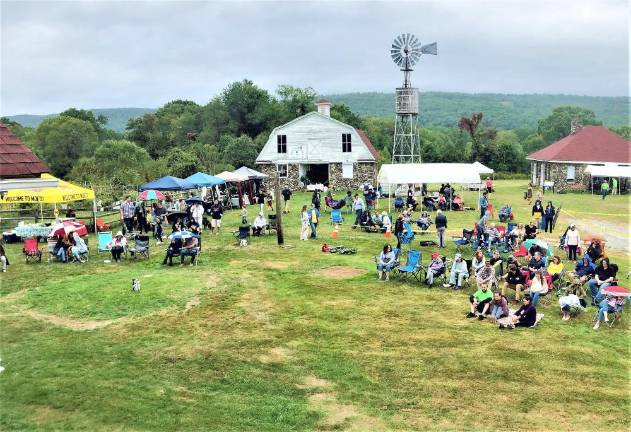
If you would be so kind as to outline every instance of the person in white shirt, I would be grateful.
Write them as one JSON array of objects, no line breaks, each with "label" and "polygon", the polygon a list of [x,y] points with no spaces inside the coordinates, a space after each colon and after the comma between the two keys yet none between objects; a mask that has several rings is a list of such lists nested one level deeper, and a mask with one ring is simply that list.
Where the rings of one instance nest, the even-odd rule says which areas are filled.
[{"label": "person in white shirt", "polygon": [[381,216],[382,226],[387,230],[391,230],[391,228],[392,224],[390,219],[386,212],[384,211]]},{"label": "person in white shirt", "polygon": [[576,311],[580,312],[584,311],[587,305],[585,301],[573,293],[568,294],[559,298],[559,304],[561,309],[562,315],[562,320],[566,321],[570,319],[572,311]]},{"label": "person in white shirt", "polygon": [[265,227],[266,226],[266,222],[263,211],[262,213],[261,211],[254,220],[252,227],[253,235],[256,236],[260,236],[261,232]]},{"label": "person in white shirt", "polygon": [[306,205],[303,205],[300,216],[301,224],[300,240],[308,240],[309,225],[309,216]]},{"label": "person in white shirt", "polygon": [[203,205],[199,202],[195,202],[191,208],[191,216],[196,223],[197,223],[200,228],[203,228],[203,219],[204,209]]},{"label": "person in white shirt", "polygon": [[394,268],[396,257],[394,253],[390,244],[386,244],[380,254],[377,258],[377,263],[378,277],[381,281],[385,272],[385,280],[388,281],[389,279],[389,272]]},{"label": "person in white shirt", "polygon": [[572,223],[566,233],[565,238],[565,245],[568,249],[568,258],[572,261],[576,261],[577,257],[577,250],[580,244],[580,234],[576,227],[574,223]]}]

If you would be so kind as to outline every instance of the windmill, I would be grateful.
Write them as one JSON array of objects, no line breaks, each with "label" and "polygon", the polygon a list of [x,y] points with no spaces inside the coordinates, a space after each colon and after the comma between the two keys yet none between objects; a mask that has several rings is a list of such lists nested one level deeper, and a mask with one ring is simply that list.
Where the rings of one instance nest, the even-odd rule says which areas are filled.
[{"label": "windmill", "polygon": [[410,76],[413,67],[423,54],[437,55],[437,43],[422,45],[415,35],[407,33],[400,35],[393,41],[390,52],[394,63],[399,66],[404,73],[403,87],[396,88],[396,116],[392,159],[392,163],[419,163],[421,159],[417,128],[418,106],[418,89],[411,87]]}]

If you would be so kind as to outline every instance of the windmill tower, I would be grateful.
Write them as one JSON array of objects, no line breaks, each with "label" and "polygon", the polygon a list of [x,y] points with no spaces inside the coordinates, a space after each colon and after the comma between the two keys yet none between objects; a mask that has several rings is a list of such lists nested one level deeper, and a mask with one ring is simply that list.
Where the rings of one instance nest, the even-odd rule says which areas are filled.
[{"label": "windmill tower", "polygon": [[437,55],[437,42],[421,46],[420,41],[413,35],[406,33],[395,38],[391,47],[391,55],[395,64],[399,66],[404,73],[403,87],[396,88],[396,116],[392,159],[392,163],[421,163],[421,155],[417,129],[418,108],[418,89],[411,86],[410,75],[413,66],[420,58],[422,54],[428,54]]}]

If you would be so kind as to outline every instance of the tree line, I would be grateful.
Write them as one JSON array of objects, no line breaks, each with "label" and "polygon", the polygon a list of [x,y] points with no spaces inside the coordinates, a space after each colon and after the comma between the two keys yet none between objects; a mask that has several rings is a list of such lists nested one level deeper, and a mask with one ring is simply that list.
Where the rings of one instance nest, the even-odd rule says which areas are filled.
[{"label": "tree line", "polygon": [[[171,101],[154,112],[130,119],[123,134],[107,128],[108,119],[91,111],[70,108],[56,117],[44,119],[37,128],[24,127],[5,118],[1,119],[48,165],[56,176],[90,184],[99,191],[119,191],[165,175],[185,177],[197,171],[212,173],[253,165],[256,158],[274,128],[315,109],[317,94],[314,89],[281,85],[273,95],[247,79],[230,84],[204,106],[184,99]],[[571,120],[576,120],[585,125],[601,123],[592,111],[579,107],[566,106],[555,108],[549,116],[539,121],[537,128],[522,127],[510,130],[500,130],[484,126],[484,112],[453,119],[453,127],[420,127],[420,137],[423,162],[465,162],[477,160],[499,171],[515,173],[527,171],[526,155],[569,134]],[[390,161],[394,129],[394,118],[361,117],[342,104],[333,104],[330,114],[333,118],[364,130],[386,163]],[[629,139],[629,126],[614,130]]]}]

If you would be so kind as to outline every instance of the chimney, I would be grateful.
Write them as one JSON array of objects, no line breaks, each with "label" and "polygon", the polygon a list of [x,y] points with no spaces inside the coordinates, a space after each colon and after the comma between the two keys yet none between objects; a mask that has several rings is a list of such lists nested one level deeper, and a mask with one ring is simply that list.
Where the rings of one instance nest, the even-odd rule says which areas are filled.
[{"label": "chimney", "polygon": [[581,130],[583,126],[579,122],[576,118],[575,118],[571,120],[571,128],[570,133],[571,135],[575,134]]},{"label": "chimney", "polygon": [[322,99],[317,102],[316,101],[317,112],[327,117],[330,117],[330,114],[331,102],[328,101],[324,99]]}]

